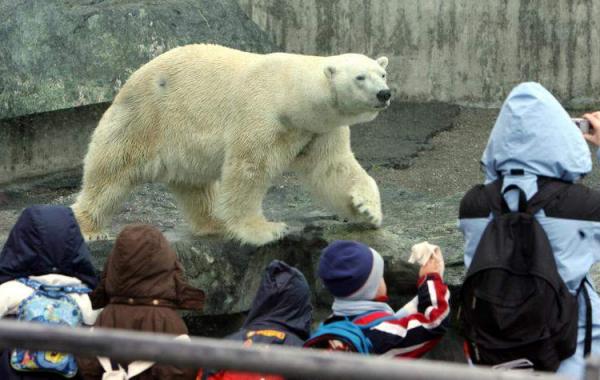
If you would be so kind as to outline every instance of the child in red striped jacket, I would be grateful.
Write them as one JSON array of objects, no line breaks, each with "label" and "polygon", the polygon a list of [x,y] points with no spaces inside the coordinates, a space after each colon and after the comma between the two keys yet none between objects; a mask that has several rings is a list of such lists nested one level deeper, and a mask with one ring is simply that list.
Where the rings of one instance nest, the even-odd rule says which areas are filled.
[{"label": "child in red striped jacket", "polygon": [[[362,329],[364,335],[370,342],[370,353],[374,354],[416,358],[421,356],[433,348],[446,331],[449,313],[449,289],[442,279],[443,262],[439,255],[434,255],[421,267],[417,284],[417,297],[396,313],[387,303],[387,288],[383,277],[384,263],[378,252],[362,243],[353,241],[335,241],[324,249],[320,260],[318,272],[324,285],[334,297],[332,308],[333,313],[322,325],[343,320],[350,320],[354,325],[370,327]],[[336,339],[326,339],[325,343],[308,341],[306,346],[346,351],[357,351],[346,342]]]}]

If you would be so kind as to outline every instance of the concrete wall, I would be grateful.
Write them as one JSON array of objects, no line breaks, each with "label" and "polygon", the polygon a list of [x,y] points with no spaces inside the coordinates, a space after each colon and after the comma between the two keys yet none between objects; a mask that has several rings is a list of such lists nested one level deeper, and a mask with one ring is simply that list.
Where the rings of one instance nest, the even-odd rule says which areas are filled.
[{"label": "concrete wall", "polygon": [[0,184],[10,182],[18,179],[59,172],[80,167],[83,162],[90,136],[108,105],[105,103],[31,115],[10,119],[0,120]]},{"label": "concrete wall", "polygon": [[389,68],[390,78],[401,100],[423,101],[434,100],[474,105],[497,106],[516,83],[528,80],[540,81],[571,107],[600,107],[600,1],[596,0],[238,0],[251,19],[269,33],[284,50],[291,52],[325,55],[352,51],[365,53],[372,56],[386,55],[392,59]]}]

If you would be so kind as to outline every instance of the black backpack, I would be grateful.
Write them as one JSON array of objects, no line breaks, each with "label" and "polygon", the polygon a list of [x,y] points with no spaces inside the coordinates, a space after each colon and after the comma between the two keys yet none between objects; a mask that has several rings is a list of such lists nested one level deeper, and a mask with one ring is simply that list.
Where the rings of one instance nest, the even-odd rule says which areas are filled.
[{"label": "black backpack", "polygon": [[561,361],[573,355],[577,345],[578,304],[576,296],[572,295],[558,273],[552,249],[546,234],[534,215],[570,185],[559,181],[550,181],[543,184],[533,198],[527,201],[524,191],[514,185],[508,186],[505,192],[514,189],[519,190],[519,210],[511,212],[501,193],[501,179],[484,187],[493,217],[484,231],[461,289],[461,319],[471,359],[475,364],[496,365],[513,361],[521,363],[528,360],[536,370],[556,371]]}]

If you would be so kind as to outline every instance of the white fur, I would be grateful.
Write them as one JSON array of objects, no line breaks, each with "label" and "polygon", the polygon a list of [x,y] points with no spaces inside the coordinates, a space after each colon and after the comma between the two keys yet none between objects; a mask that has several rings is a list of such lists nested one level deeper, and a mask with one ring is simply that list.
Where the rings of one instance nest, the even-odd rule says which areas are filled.
[{"label": "white fur", "polygon": [[244,243],[261,245],[282,237],[286,230],[285,224],[268,222],[262,214],[262,201],[274,178],[290,167],[295,167],[312,192],[342,216],[380,226],[382,217],[379,193],[376,183],[357,162],[351,150],[349,125],[372,120],[390,103],[377,100],[377,92],[388,89],[385,80],[386,57],[376,61],[362,55],[351,54],[329,57],[318,57],[278,53],[263,55],[244,52],[215,45],[189,45],[166,52],[138,69],[129,79],[102,118],[92,137],[84,163],[83,185],[73,209],[87,239],[103,236],[103,229],[123,201],[135,186],[147,182],[163,182],[174,193],[184,214],[196,232],[202,234],[223,232]]}]

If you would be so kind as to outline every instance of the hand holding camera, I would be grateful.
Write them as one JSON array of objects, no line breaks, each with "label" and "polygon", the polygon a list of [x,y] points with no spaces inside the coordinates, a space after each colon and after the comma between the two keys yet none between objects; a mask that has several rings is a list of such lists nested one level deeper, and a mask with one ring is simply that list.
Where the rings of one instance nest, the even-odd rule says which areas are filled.
[{"label": "hand holding camera", "polygon": [[[598,147],[600,147],[600,111],[596,111],[598,112],[588,113],[583,115],[583,119],[574,119],[574,121],[578,126],[582,132],[585,139],[589,142]],[[576,120],[580,120],[587,121],[587,123],[582,122],[578,123]]]},{"label": "hand holding camera", "polygon": [[581,118],[572,118],[572,120],[584,135],[590,133],[590,123],[587,119]]}]

